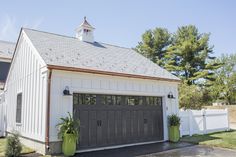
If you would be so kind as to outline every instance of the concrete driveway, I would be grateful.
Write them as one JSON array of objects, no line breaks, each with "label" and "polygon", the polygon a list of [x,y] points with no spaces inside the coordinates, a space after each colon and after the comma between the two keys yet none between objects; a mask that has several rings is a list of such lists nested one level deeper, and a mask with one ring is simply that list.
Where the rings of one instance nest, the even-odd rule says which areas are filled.
[{"label": "concrete driveway", "polygon": [[139,146],[135,146],[117,149],[100,151],[97,152],[83,153],[76,155],[79,157],[236,157],[236,151],[228,149],[219,148],[200,145],[193,145],[185,142],[173,143],[163,142],[165,143],[153,144]]},{"label": "concrete driveway", "polygon": [[[139,146],[128,147],[124,148],[108,150],[99,151],[95,152],[81,153],[74,155],[77,157],[130,157],[236,157],[236,150],[232,150],[220,148],[204,146],[200,145],[193,145],[188,143],[182,142],[176,143],[176,144],[165,142],[164,143]],[[40,156],[42,155],[34,153],[36,154],[32,154],[24,155],[26,157],[42,157]],[[55,156],[49,156],[52,157],[65,157],[62,155],[57,155]]]},{"label": "concrete driveway", "polygon": [[198,145],[195,146],[185,147],[184,148],[172,150],[164,152],[158,153],[150,154],[139,156],[137,157],[236,157],[236,149],[235,151],[233,150],[218,148],[214,147],[210,147]]}]

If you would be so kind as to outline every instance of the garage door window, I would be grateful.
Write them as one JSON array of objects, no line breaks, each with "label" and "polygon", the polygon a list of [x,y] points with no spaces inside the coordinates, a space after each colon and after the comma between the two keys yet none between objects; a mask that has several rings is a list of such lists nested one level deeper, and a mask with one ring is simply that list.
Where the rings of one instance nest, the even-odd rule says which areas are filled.
[{"label": "garage door window", "polygon": [[143,105],[143,98],[140,96],[130,96],[128,97],[127,98],[127,104],[130,105]]},{"label": "garage door window", "polygon": [[98,95],[96,96],[101,98],[101,104],[104,105],[121,105],[122,100],[122,96],[112,95]]},{"label": "garage door window", "polygon": [[138,105],[153,106],[161,106],[162,102],[162,98],[161,97],[147,96],[127,96],[113,95],[95,94],[74,94],[73,100],[75,105],[97,105],[125,105],[134,106]]},{"label": "garage door window", "polygon": [[74,104],[92,105],[95,105],[96,103],[96,95],[94,94],[74,94],[74,100],[73,98]]},{"label": "garage door window", "polygon": [[120,96],[113,95],[111,96],[112,98],[112,104],[115,105],[121,105],[122,97]]},{"label": "garage door window", "polygon": [[101,95],[101,104],[104,105],[113,105],[112,96],[110,95]]},{"label": "garage door window", "polygon": [[146,104],[149,105],[156,106],[160,106],[162,102],[162,101],[161,97],[146,97]]}]

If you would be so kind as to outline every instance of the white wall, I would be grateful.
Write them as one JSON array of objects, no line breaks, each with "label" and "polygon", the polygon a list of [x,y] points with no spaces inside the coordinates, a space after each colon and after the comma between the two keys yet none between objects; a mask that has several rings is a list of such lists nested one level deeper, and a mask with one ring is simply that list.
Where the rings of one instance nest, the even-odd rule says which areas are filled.
[{"label": "white wall", "polygon": [[6,106],[4,100],[5,100],[4,97],[4,92],[3,94],[0,90],[0,137],[5,136],[5,131],[6,123],[5,119],[6,121],[6,116],[5,118],[6,114]]},{"label": "white wall", "polygon": [[226,109],[206,109],[208,110],[203,109],[201,110],[183,110],[179,111],[179,114],[181,118],[181,124],[180,129],[181,135],[188,135],[192,136],[194,134],[205,134],[213,132],[224,131],[229,129],[229,125],[228,110]]},{"label": "white wall", "polygon": [[[40,141],[45,141],[45,128],[46,106],[46,101],[47,69],[45,68],[45,64],[37,53],[35,49],[30,41],[24,32],[22,32],[20,38],[16,52],[9,72],[9,76],[6,83],[5,92],[5,97],[7,108],[7,131],[10,132],[13,130],[17,130],[22,136],[34,139]],[[16,124],[16,97],[18,92],[22,92],[22,120],[21,124]]]},{"label": "white wall", "polygon": [[[53,71],[52,74],[51,91],[51,95],[50,132],[50,141],[58,141],[56,124],[60,123],[60,117],[64,117],[67,116],[67,111],[72,113],[73,109],[73,103],[72,96],[63,96],[62,93],[66,86],[69,86],[71,93],[75,92],[86,93],[98,93],[111,94],[132,95],[155,96],[162,96],[164,104],[164,128],[165,135],[164,139],[167,140],[167,115],[178,112],[178,98],[177,83],[164,82],[151,80],[129,78],[112,76],[99,75],[74,72]],[[168,99],[167,96],[170,90],[177,99]]]}]

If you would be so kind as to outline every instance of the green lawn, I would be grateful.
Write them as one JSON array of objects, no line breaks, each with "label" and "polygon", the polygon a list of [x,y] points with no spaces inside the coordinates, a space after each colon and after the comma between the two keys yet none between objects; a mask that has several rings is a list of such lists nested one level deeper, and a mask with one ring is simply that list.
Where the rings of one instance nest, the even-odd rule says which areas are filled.
[{"label": "green lawn", "polygon": [[[4,138],[0,138],[0,157],[3,157],[4,156],[4,152],[6,143],[6,139]],[[27,147],[23,146],[23,149],[21,153],[24,154],[32,153],[35,151]]]},{"label": "green lawn", "polygon": [[181,137],[181,141],[190,142],[198,144],[206,145],[211,146],[226,148],[232,149],[236,149],[236,130],[233,130],[226,132],[210,133],[212,134],[202,135],[193,135],[192,137],[190,136],[186,136],[182,138]]}]

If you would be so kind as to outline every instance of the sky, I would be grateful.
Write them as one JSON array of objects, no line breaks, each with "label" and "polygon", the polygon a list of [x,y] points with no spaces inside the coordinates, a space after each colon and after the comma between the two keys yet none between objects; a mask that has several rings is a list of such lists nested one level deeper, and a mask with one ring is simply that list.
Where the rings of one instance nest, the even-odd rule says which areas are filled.
[{"label": "sky", "polygon": [[75,30],[82,22],[85,15],[88,21],[95,28],[94,36],[96,41],[132,48],[136,46],[141,39],[141,35],[148,29],[153,29],[156,27],[162,27],[166,28],[172,33],[176,31],[178,27],[191,24],[197,26],[197,27],[201,33],[211,33],[210,40],[210,44],[214,46],[214,55],[219,56],[222,54],[229,54],[236,53],[236,0],[37,0],[39,1],[33,0],[1,0],[0,7],[0,40],[4,40],[16,42],[21,27],[25,27],[70,36],[75,36]]}]

